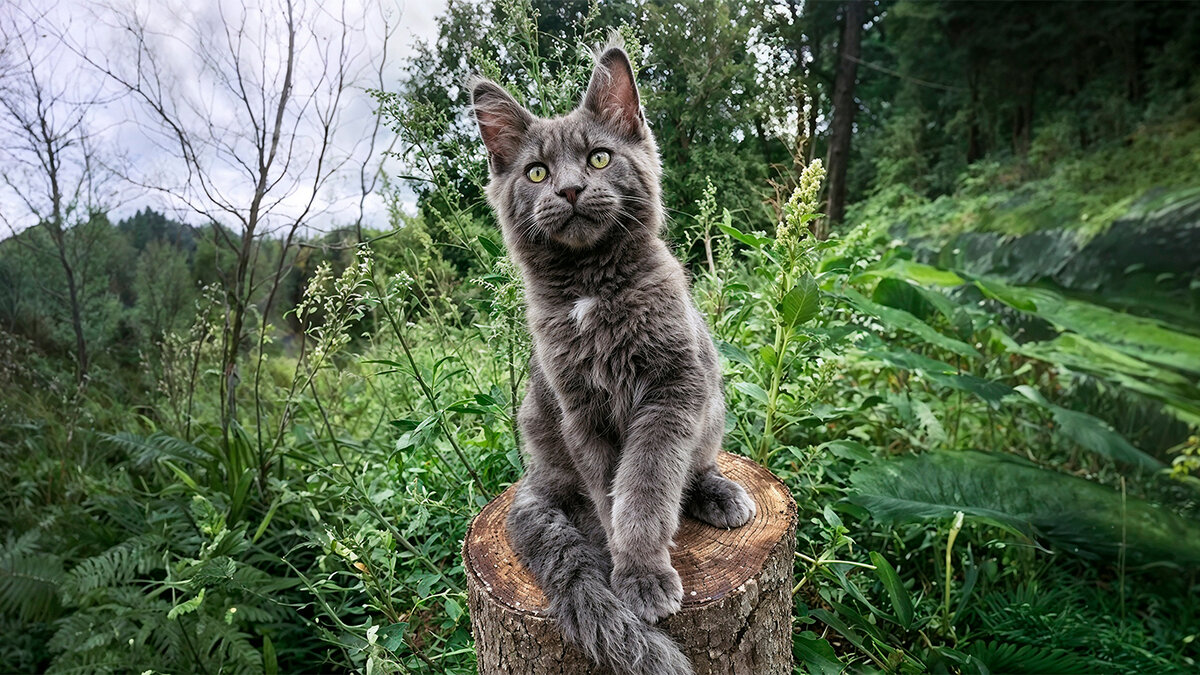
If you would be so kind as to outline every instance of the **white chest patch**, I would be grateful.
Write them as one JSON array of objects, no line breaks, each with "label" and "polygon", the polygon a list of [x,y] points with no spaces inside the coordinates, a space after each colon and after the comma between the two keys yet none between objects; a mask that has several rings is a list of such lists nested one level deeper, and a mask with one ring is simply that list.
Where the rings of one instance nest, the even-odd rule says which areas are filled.
[{"label": "white chest patch", "polygon": [[596,297],[582,297],[576,300],[570,313],[570,318],[579,326],[581,327],[597,301]]}]

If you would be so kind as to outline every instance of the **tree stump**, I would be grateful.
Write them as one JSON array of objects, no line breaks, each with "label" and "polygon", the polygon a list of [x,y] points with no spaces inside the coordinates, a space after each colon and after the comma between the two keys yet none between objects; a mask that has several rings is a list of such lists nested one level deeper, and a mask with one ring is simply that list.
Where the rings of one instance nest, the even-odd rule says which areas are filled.
[{"label": "tree stump", "polygon": [[[782,675],[792,673],[791,593],[797,510],[788,488],[766,469],[745,458],[722,452],[717,461],[724,474],[744,486],[756,503],[757,513],[749,524],[729,531],[714,528],[684,516],[670,557],[683,582],[684,596],[681,610],[658,624],[679,644],[699,675]],[[506,519],[515,491],[515,485],[486,505],[471,523],[462,547],[479,674],[600,675],[612,672],[591,662],[580,650],[565,642],[547,611],[548,604],[531,573],[522,564],[507,538]]]}]

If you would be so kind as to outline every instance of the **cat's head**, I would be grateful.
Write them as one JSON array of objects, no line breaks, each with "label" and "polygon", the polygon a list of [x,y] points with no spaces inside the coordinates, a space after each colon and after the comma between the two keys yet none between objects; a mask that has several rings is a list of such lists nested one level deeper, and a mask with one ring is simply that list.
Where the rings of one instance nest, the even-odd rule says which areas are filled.
[{"label": "cat's head", "polygon": [[507,238],[521,246],[563,246],[580,252],[636,231],[656,234],[662,220],[659,188],[660,163],[657,148],[641,109],[639,95],[627,54],[618,47],[608,47],[599,57],[581,106],[563,117],[547,119],[534,116],[497,84],[480,78],[471,84],[473,110],[488,152],[490,177],[488,197],[499,216]]}]

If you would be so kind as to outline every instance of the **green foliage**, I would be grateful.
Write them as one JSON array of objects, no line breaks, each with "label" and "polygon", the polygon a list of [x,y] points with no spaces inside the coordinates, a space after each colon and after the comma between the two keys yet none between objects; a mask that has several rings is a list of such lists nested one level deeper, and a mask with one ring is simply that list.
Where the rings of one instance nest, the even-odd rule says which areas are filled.
[{"label": "green foliage", "polygon": [[162,335],[181,329],[194,305],[196,293],[185,252],[155,239],[147,245],[138,259],[133,288],[135,296],[134,313],[143,333],[152,341],[160,339]]},{"label": "green foliage", "polygon": [[37,551],[37,532],[27,532],[17,539],[10,539],[5,545],[0,562],[0,600],[22,621],[44,620],[57,614],[60,608],[57,587],[64,579],[63,560],[54,554]]},{"label": "green foliage", "polygon": [[1158,506],[1086,480],[1062,474],[1051,473],[1026,462],[969,451],[931,453],[874,464],[856,471],[851,478],[852,490],[849,499],[884,522],[931,521],[951,518],[957,511],[1013,533],[1031,537],[1041,537],[1057,547],[1084,555],[1105,555],[1115,560],[1119,552],[1138,561],[1174,562],[1190,566],[1200,561],[1200,533],[1196,524]]},{"label": "green foliage", "polygon": [[1082,658],[1065,650],[1007,643],[987,642],[975,642],[966,650],[969,655],[987,667],[989,672],[1088,673],[1094,665],[1088,659]]},{"label": "green foliage", "polygon": [[[1200,19],[1191,8],[1116,1],[1084,12],[1079,5],[1062,4],[1040,8],[1033,23],[1018,3],[899,2],[877,7],[879,17],[865,34],[856,95],[862,103],[851,164],[851,192],[873,197],[853,221],[908,203],[901,212],[889,215],[917,231],[1034,231],[1051,227],[1102,228],[1149,188],[1195,185],[1195,110],[1195,74],[1183,75],[1177,68],[1200,57],[1200,44],[1193,35]],[[817,38],[810,73],[833,72],[839,50]],[[825,29],[812,26],[804,33],[836,41]],[[811,10],[812,22],[821,21],[821,10]],[[1153,35],[1153,40],[1126,38]]]},{"label": "green foliage", "polygon": [[[482,197],[487,173],[460,83],[473,68],[499,81],[540,114],[561,114],[575,104],[592,65],[590,48],[619,28],[634,56],[647,114],[661,144],[673,242],[693,267],[696,302],[713,327],[727,384],[727,449],[761,460],[789,486],[801,512],[795,569],[793,650],[799,672],[1183,672],[1195,668],[1200,609],[1195,581],[1200,357],[1188,270],[1116,292],[1092,277],[1071,288],[1053,286],[1087,241],[1141,242],[1135,230],[1103,229],[1119,216],[1190,218],[1196,173],[1193,11],[1110,3],[1088,16],[1058,5],[1027,27],[1005,5],[901,2],[882,5],[865,33],[851,191],[868,198],[851,209],[851,230],[822,239],[820,160],[841,4],[705,2],[451,2],[433,42],[419,49],[398,92],[377,95],[408,173],[386,181],[387,221],[366,226],[366,244],[342,230],[309,237],[293,259],[271,238],[257,243],[251,277],[270,278],[281,259],[292,264],[279,287],[250,289],[245,336],[228,371],[225,325],[233,260],[218,226],[189,227],[150,211],[70,235],[99,241],[84,299],[97,366],[83,387],[72,378],[72,338],[60,304],[42,302],[42,291],[62,289],[58,271],[26,253],[38,230],[0,241],[0,375],[0,644],[0,661],[14,670],[65,672],[474,672],[460,544],[472,515],[521,475],[517,416],[529,350],[521,280]],[[1117,46],[1114,59],[1072,59],[1066,68],[1044,68],[1037,45],[1094,56],[1113,41],[1068,26],[1159,29],[1157,42]],[[936,236],[1034,232],[993,273],[975,249]],[[1123,71],[1144,93],[1117,95]],[[402,206],[415,193],[417,214]]]}]

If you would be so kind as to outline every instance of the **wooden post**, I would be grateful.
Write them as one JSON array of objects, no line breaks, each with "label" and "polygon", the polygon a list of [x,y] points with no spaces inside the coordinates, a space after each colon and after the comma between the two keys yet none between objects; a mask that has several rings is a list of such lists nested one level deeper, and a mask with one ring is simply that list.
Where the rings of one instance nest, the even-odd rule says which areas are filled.
[{"label": "wooden post", "polygon": [[[725,475],[743,485],[757,504],[756,517],[745,526],[731,530],[717,529],[684,517],[670,557],[685,587],[681,611],[659,623],[692,661],[697,675],[784,675],[792,673],[792,577],[797,511],[788,488],[767,470],[745,458],[722,452],[717,462]],[[468,528],[463,551],[479,674],[564,675],[598,675],[612,672],[589,661],[583,653],[565,641],[546,612],[547,600],[508,542],[505,521],[515,491],[511,488],[486,505]]]}]

